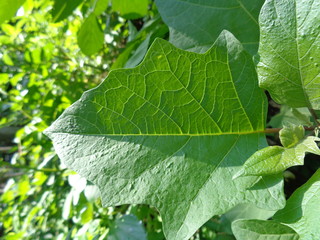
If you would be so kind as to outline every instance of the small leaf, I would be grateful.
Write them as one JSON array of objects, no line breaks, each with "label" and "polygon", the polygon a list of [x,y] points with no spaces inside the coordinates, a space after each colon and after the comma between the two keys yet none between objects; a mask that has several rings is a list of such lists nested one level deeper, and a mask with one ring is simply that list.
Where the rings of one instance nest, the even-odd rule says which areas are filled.
[{"label": "small leaf", "polygon": [[315,154],[320,155],[320,149],[315,141],[320,141],[320,138],[310,136],[304,139],[304,130],[302,126],[298,126],[292,127],[293,126],[283,128],[280,133],[280,139],[285,147],[273,146],[267,147],[256,152],[246,161],[242,168],[234,177],[234,179],[241,176],[262,176],[275,174],[279,173],[292,166],[304,164],[304,158],[306,152]]},{"label": "small leaf", "polygon": [[133,215],[125,215],[120,218],[116,220],[114,224],[110,228],[110,232],[108,235],[108,240],[147,240],[147,235],[145,231],[141,222]]},{"label": "small leaf", "polygon": [[289,227],[273,221],[255,220],[240,220],[233,222],[232,227],[233,232],[237,240],[249,240],[253,239],[266,240],[299,240],[299,236],[294,230]]},{"label": "small leaf", "polygon": [[246,50],[253,54],[257,53],[259,38],[259,31],[258,16],[264,0],[232,0],[222,1],[204,0],[200,1],[190,0],[156,0],[156,4],[164,21],[170,28],[170,41],[176,46],[186,50],[203,53],[208,49],[223,30],[227,30],[233,33],[238,40],[242,43]]},{"label": "small leaf", "polygon": [[320,221],[320,203],[319,205],[320,197],[320,169],[318,169],[316,173],[302,186],[296,190],[293,194],[287,201],[285,208],[280,210],[274,215],[273,219],[282,223],[292,228],[298,233],[302,240],[312,240],[319,239],[320,233],[320,229],[319,225]]},{"label": "small leaf", "polygon": [[20,8],[25,1],[26,0],[1,0],[0,3],[0,24],[1,24],[7,20],[9,20],[13,17],[14,17],[19,8]]},{"label": "small leaf", "polygon": [[80,48],[83,53],[87,55],[91,55],[97,52],[103,47],[104,41],[104,35],[101,29],[101,27],[96,16],[93,13],[89,15],[89,16],[84,22],[79,30],[77,38],[78,38],[78,43]]},{"label": "small leaf", "polygon": [[294,146],[299,143],[303,138],[304,140],[305,134],[304,127],[300,125],[301,126],[297,126],[291,125],[290,126],[286,126],[282,129],[280,130],[279,135],[281,143],[285,148],[289,148]]},{"label": "small leaf", "polygon": [[84,1],[82,0],[54,0],[54,3],[53,8],[51,13],[53,18],[53,22],[58,22],[65,19],[66,18],[70,15],[71,15],[74,10]]},{"label": "small leaf", "polygon": [[309,107],[315,109],[320,109],[320,91],[318,90],[320,85],[320,36],[320,1],[308,0],[267,0],[262,8],[259,21],[261,35],[259,49],[260,61],[258,65],[258,70],[260,86],[268,90],[274,100],[281,104],[285,104],[291,107]]},{"label": "small leaf", "polygon": [[121,15],[123,17],[127,19],[133,19],[140,18],[146,15],[148,10],[148,6],[149,0],[112,0],[112,8],[114,11],[118,11]]}]

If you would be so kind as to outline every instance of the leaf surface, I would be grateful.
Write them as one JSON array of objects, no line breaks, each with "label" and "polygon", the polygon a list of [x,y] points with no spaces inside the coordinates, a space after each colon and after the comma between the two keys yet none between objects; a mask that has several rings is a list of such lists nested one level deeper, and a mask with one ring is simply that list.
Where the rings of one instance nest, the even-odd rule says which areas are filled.
[{"label": "leaf surface", "polygon": [[112,0],[112,8],[114,11],[118,11],[121,15],[123,17],[127,19],[134,19],[143,17],[147,14],[149,1],[147,0]]},{"label": "leaf surface", "polygon": [[221,231],[226,232],[230,234],[233,234],[231,227],[232,223],[240,219],[257,219],[266,220],[273,216],[275,212],[276,211],[269,211],[264,209],[258,208],[252,204],[240,204],[235,207],[226,213],[222,215],[220,221],[221,227]]},{"label": "leaf surface", "polygon": [[259,31],[258,16],[264,0],[231,0],[225,1],[199,0],[156,0],[156,4],[164,21],[170,28],[170,41],[176,46],[180,48],[196,52],[203,52],[208,49],[219,35],[221,31],[225,29],[233,33],[237,39],[241,42],[248,51],[253,54],[257,52],[259,39]]},{"label": "leaf surface", "polygon": [[104,42],[104,36],[97,18],[94,13],[91,13],[85,20],[80,29],[77,37],[79,46],[82,52],[87,55],[91,55],[95,53],[100,50],[103,46]]},{"label": "leaf surface", "polygon": [[301,1],[291,0],[267,0],[262,9],[259,20],[261,33],[259,50],[260,60],[258,66],[258,70],[260,86],[268,90],[274,100],[281,104],[285,104],[291,107],[308,107],[316,109],[320,109],[320,46],[320,0],[305,0]]},{"label": "leaf surface", "polygon": [[311,153],[315,154],[320,155],[320,150],[317,145],[316,141],[320,141],[318,137],[311,136],[304,138],[305,132],[303,126],[291,126],[289,127],[284,127],[280,132],[280,141],[284,147],[278,146],[270,146],[260,150],[254,153],[245,163],[242,168],[233,178],[236,178],[240,176],[259,176],[270,175],[280,173],[288,168],[292,166],[299,165],[303,165],[304,161],[305,153]]},{"label": "leaf surface", "polygon": [[[182,240],[190,238],[197,229],[215,214],[221,214],[240,203],[252,203],[262,208],[277,210],[284,204],[281,179],[254,177],[249,177],[232,180],[233,175],[253,152],[266,145],[264,134],[259,133],[264,129],[266,106],[265,96],[258,86],[255,68],[250,55],[243,51],[241,44],[228,32],[223,32],[209,51],[203,55],[177,49],[166,41],[158,39],[151,46],[143,62],[135,68],[111,71],[106,80],[96,88],[86,93],[60,116],[46,132],[53,140],[56,151],[65,164],[99,187],[104,205],[136,204],[148,204],[157,208],[162,216],[164,232],[168,239]],[[256,189],[246,190],[259,180],[261,184]]]},{"label": "leaf surface", "polygon": [[314,240],[319,238],[320,234],[320,230],[319,226],[320,220],[320,206],[319,202],[320,198],[320,169],[318,169],[316,173],[302,186],[296,190],[293,194],[288,200],[284,209],[279,210],[274,216],[274,220],[279,221],[295,230],[298,233],[302,240]]},{"label": "leaf surface", "polygon": [[7,20],[8,20],[15,16],[15,15],[18,10],[22,5],[25,1],[26,0],[1,0],[0,3],[0,24],[1,24]]},{"label": "leaf surface", "polygon": [[232,228],[235,236],[237,240],[259,239],[260,240],[299,240],[299,236],[294,230],[289,227],[273,221],[255,220],[238,220],[232,224]]}]

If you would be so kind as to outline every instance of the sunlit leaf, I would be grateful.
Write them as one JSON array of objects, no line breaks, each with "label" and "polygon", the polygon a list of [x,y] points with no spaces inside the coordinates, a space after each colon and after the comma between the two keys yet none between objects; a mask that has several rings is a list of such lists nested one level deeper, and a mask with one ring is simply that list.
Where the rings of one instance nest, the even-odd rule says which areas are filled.
[{"label": "sunlit leaf", "polygon": [[8,20],[15,16],[15,15],[18,10],[22,5],[25,1],[26,0],[1,0],[0,3],[0,24],[1,24],[7,20]]},{"label": "sunlit leaf", "polygon": [[133,19],[140,18],[146,15],[147,13],[149,0],[112,0],[112,8],[114,11],[118,11],[121,15],[123,17],[127,19]]},{"label": "sunlit leaf", "polygon": [[88,18],[86,18],[80,29],[78,33],[78,43],[80,48],[83,53],[87,55],[91,55],[95,53],[100,50],[103,46],[104,42],[104,35],[101,29],[101,27],[96,16],[94,14],[90,14]]}]

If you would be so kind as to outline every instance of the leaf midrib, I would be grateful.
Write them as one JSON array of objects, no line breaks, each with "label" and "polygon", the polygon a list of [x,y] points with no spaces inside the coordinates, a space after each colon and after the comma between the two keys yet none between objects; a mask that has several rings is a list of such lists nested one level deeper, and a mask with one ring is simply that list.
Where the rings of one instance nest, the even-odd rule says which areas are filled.
[{"label": "leaf midrib", "polygon": [[66,134],[73,135],[92,136],[102,136],[106,137],[119,136],[142,136],[140,137],[147,136],[189,136],[194,137],[209,136],[213,136],[232,135],[247,135],[252,134],[265,133],[265,130],[261,130],[242,132],[231,132],[215,133],[195,134],[190,134],[186,133],[182,134],[138,134],[123,134],[119,133],[115,134],[108,133],[104,134],[98,134],[82,133],[78,133],[58,132],[52,131],[48,130],[50,131],[46,131],[46,134]]}]

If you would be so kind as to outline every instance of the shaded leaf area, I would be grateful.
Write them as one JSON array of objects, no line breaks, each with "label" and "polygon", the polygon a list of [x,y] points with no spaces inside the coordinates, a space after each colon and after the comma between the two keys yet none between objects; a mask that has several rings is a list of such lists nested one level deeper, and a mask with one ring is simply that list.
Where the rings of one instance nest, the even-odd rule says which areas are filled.
[{"label": "shaded leaf area", "polygon": [[320,169],[318,169],[316,173],[308,180],[308,182],[296,190],[293,194],[287,201],[285,208],[278,211],[274,216],[274,220],[281,222],[295,230],[298,233],[302,240],[312,240],[317,239],[320,235],[320,227],[319,229],[320,215],[319,216],[320,208],[319,202],[320,196]]},{"label": "shaded leaf area", "polygon": [[258,239],[261,240],[300,240],[299,236],[294,230],[289,227],[276,222],[271,221],[257,220],[238,220],[232,224],[232,227],[234,234],[238,240]]},{"label": "shaded leaf area", "polygon": [[26,0],[2,0],[0,3],[0,24],[1,24],[7,20],[8,20],[15,16],[15,15],[18,10],[22,5],[25,1]]},{"label": "shaded leaf area", "polygon": [[305,132],[303,126],[291,126],[289,127],[284,127],[280,132],[280,141],[284,147],[278,146],[270,146],[260,150],[254,153],[246,162],[243,167],[235,176],[235,178],[241,176],[259,176],[270,175],[280,173],[290,167],[297,165],[303,165],[306,152],[315,154],[320,155],[320,150],[316,142],[316,141],[320,141],[320,138],[312,136],[305,137]]},{"label": "shaded leaf area", "polygon": [[230,234],[234,234],[231,228],[232,223],[240,219],[255,219],[266,220],[273,216],[275,212],[276,211],[269,211],[264,209],[258,208],[252,204],[240,204],[235,207],[226,213],[221,216],[221,230]]},{"label": "shaded leaf area", "polygon": [[260,86],[268,90],[274,100],[281,104],[285,104],[291,107],[308,107],[316,109],[320,109],[320,91],[316,91],[320,86],[320,68],[319,64],[320,60],[320,37],[320,1],[307,0],[303,1],[289,0],[283,1],[267,0],[262,9],[259,21],[261,34],[259,51],[260,59],[258,66],[258,70]]},{"label": "shaded leaf area", "polygon": [[108,236],[108,240],[147,240],[147,235],[141,222],[133,215],[123,215],[123,216],[116,220],[112,226],[110,227],[110,231]]},{"label": "shaded leaf area", "polygon": [[[240,203],[252,203],[262,208],[276,210],[282,207],[284,202],[281,177],[247,177],[233,181],[232,177],[247,158],[258,149],[266,145],[264,134],[258,133],[264,130],[266,100],[262,91],[258,88],[254,65],[249,54],[243,51],[240,43],[228,32],[223,32],[214,45],[206,54],[198,54],[180,50],[163,40],[158,39],[154,42],[142,64],[135,68],[112,71],[104,82],[96,88],[85,93],[81,99],[64,112],[61,116],[46,132],[53,141],[57,152],[66,165],[96,184],[100,189],[104,205],[134,204],[147,204],[157,207],[162,217],[165,236],[169,239],[188,239],[203,224],[214,215],[221,214]],[[258,181],[254,188],[246,190]]]},{"label": "shaded leaf area", "polygon": [[54,4],[52,9],[51,14],[53,18],[53,22],[58,22],[65,19],[70,15],[71,15],[74,10],[84,1],[82,0],[54,0]]},{"label": "shaded leaf area", "polygon": [[190,50],[196,52],[203,52],[207,50],[219,35],[221,31],[225,29],[233,33],[250,53],[253,54],[257,53],[259,38],[259,31],[258,16],[264,0],[237,0],[221,1],[203,0],[199,1],[193,0],[157,0],[156,3],[160,13],[164,21],[170,28],[170,41],[176,46],[180,48]]}]

